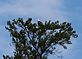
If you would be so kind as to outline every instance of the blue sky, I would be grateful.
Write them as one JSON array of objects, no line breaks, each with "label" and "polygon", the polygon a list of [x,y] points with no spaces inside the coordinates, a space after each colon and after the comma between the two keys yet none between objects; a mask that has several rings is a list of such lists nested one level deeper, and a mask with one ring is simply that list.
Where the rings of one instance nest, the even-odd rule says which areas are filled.
[{"label": "blue sky", "polygon": [[[8,32],[5,29],[6,24],[7,20],[11,20],[16,19],[19,17],[23,17],[25,19],[29,18],[27,17],[32,17],[33,19],[33,21],[37,21],[37,19],[40,19],[41,21],[50,20],[54,21],[59,20],[61,22],[67,21],[72,23],[72,25],[77,32],[79,36],[78,38],[73,40],[72,38],[73,45],[72,43],[72,45],[68,45],[68,49],[66,50],[65,50],[62,48],[59,49],[62,50],[62,53],[58,55],[62,55],[63,57],[63,59],[82,59],[82,50],[81,52],[82,48],[81,46],[82,44],[82,39],[81,41],[82,35],[82,22],[81,24],[82,20],[82,0],[0,0],[0,59],[1,59],[3,54],[6,54],[13,55],[13,48],[14,50],[13,46],[9,46],[10,43],[11,45],[11,39]],[[49,59],[54,59],[54,58],[58,59],[57,56],[53,55],[51,56],[50,54]]]}]

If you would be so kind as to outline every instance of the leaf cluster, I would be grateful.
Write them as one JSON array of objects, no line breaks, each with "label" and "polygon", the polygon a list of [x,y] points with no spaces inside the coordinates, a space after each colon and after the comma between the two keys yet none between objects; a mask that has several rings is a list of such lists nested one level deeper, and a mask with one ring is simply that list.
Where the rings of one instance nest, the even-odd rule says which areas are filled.
[{"label": "leaf cluster", "polygon": [[76,33],[76,31],[74,31],[71,25],[72,24],[67,22],[59,23],[59,21],[53,22],[52,23],[49,19],[49,21],[45,21],[44,23],[40,21],[37,21],[37,23],[32,23],[32,18],[28,18],[28,20],[24,21],[23,18],[19,18],[16,20],[14,19],[13,21],[9,21],[7,22],[7,26],[5,27],[10,33],[11,38],[12,36],[12,43],[14,44],[15,48],[14,56],[13,59],[47,59],[47,55],[55,53],[53,52],[56,48],[55,44],[56,45],[59,45],[63,47],[64,49],[68,49],[67,48],[65,45],[66,44],[71,44],[71,42],[70,38],[72,37],[77,38],[78,36]]}]

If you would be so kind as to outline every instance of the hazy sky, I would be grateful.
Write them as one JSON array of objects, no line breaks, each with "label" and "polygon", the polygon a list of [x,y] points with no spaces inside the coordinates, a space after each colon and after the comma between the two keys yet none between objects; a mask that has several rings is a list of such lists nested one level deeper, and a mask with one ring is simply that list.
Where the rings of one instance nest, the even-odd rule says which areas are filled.
[{"label": "hazy sky", "polygon": [[[10,46],[11,42],[11,39],[8,32],[5,30],[6,22],[9,20],[17,19],[18,17],[22,17],[26,20],[29,18],[27,17],[32,17],[34,22],[35,21],[38,19],[42,20],[40,21],[50,20],[54,21],[59,20],[61,22],[67,21],[72,23],[72,25],[74,28],[74,30],[76,30],[79,36],[78,38],[73,40],[72,38],[73,43],[72,45],[68,45],[68,49],[66,50],[61,49],[63,48],[59,48],[63,51],[61,52],[63,53],[59,54],[63,56],[63,59],[82,59],[82,50],[81,52],[82,48],[81,46],[82,44],[82,39],[81,41],[82,35],[82,22],[81,24],[82,20],[82,0],[0,0],[0,59],[2,59],[2,55],[5,54],[13,55],[13,46]],[[53,55],[52,57],[50,54],[49,59],[55,59],[55,58],[57,59],[57,56]]]}]

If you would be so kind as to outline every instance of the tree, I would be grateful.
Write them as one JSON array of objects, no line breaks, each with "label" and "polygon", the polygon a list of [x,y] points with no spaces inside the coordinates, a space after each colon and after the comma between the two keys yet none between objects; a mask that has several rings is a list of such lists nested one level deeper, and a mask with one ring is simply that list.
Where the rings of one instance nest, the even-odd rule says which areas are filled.
[{"label": "tree", "polygon": [[4,59],[8,59],[6,58],[11,59],[47,59],[47,55],[52,54],[53,54],[55,49],[56,49],[56,45],[60,45],[61,46],[65,49],[67,49],[66,45],[64,44],[72,44],[71,41],[71,37],[77,38],[78,34],[77,36],[76,31],[74,31],[71,25],[72,24],[67,22],[59,23],[59,21],[53,22],[52,23],[49,19],[49,21],[45,21],[44,23],[40,21],[37,21],[37,23],[32,23],[31,20],[32,22],[32,18],[28,18],[28,20],[24,21],[23,18],[19,18],[16,20],[8,21],[7,24],[9,26],[4,27],[10,32],[10,36],[12,37],[12,42],[15,47],[14,57],[13,55],[13,57],[5,56],[3,54]]}]

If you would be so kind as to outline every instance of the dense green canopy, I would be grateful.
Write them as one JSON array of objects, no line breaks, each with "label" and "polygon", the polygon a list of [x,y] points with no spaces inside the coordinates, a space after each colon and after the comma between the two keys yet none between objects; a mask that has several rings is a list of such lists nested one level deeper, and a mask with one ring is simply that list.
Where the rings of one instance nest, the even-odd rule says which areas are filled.
[{"label": "dense green canopy", "polygon": [[7,22],[7,26],[5,27],[10,33],[11,38],[12,36],[12,42],[15,47],[14,57],[13,55],[13,57],[5,56],[3,54],[4,59],[6,58],[15,59],[47,59],[47,55],[52,54],[53,54],[55,49],[56,49],[56,46],[54,45],[59,45],[63,47],[65,49],[66,49],[68,48],[64,45],[66,44],[71,44],[71,42],[70,38],[72,37],[77,38],[77,36],[76,31],[74,31],[71,25],[72,24],[67,22],[59,23],[59,21],[53,22],[49,21],[51,20],[43,22],[39,21],[36,22],[38,23],[34,23],[30,22],[32,21],[32,18],[28,18],[28,20],[24,21],[23,18],[19,18],[16,20],[14,19],[13,21],[9,21]]}]

